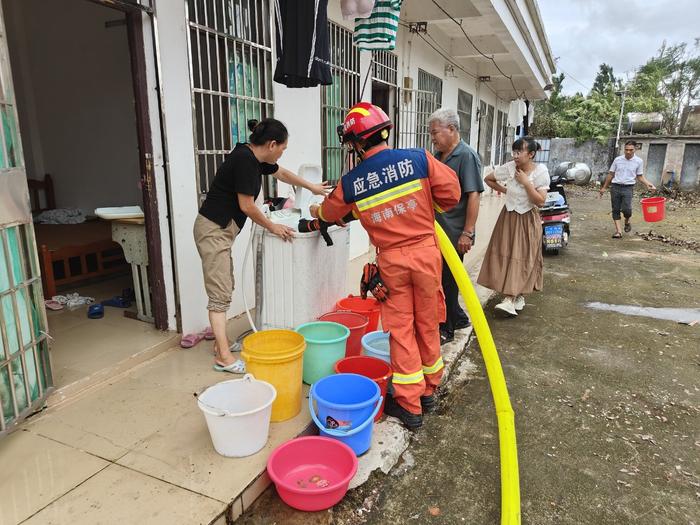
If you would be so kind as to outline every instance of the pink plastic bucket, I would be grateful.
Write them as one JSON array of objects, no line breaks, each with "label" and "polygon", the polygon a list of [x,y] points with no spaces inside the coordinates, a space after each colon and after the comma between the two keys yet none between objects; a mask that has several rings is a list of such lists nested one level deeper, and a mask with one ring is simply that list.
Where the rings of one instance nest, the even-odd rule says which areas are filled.
[{"label": "pink plastic bucket", "polygon": [[361,339],[366,332],[369,323],[369,319],[364,315],[353,312],[338,311],[325,314],[319,317],[319,321],[326,321],[338,323],[347,327],[350,331],[350,337],[347,339],[345,357],[360,355],[362,351]]},{"label": "pink plastic bucket", "polygon": [[268,458],[267,471],[277,490],[280,497],[287,505],[302,511],[317,511],[329,508],[341,501],[348,489],[349,483],[357,471],[358,463],[357,457],[350,447],[338,440],[319,436],[310,436],[293,439],[277,447]]}]

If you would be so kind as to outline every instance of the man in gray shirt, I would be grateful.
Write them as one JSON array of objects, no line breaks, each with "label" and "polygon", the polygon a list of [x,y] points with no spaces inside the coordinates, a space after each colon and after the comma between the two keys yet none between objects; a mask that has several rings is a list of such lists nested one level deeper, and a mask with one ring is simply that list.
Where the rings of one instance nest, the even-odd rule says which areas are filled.
[{"label": "man in gray shirt", "polygon": [[[435,157],[453,169],[458,176],[462,194],[459,203],[452,209],[436,216],[438,222],[445,231],[461,258],[470,250],[475,241],[475,226],[479,210],[480,196],[484,189],[481,173],[481,162],[476,151],[459,137],[459,118],[455,109],[441,108],[433,113],[428,120],[431,138],[435,151]],[[466,314],[459,304],[458,287],[446,263],[443,260],[442,284],[445,296],[446,310],[446,321],[440,327],[441,345],[454,340],[454,330],[468,327],[470,323]]]},{"label": "man in gray shirt", "polygon": [[624,232],[631,232],[632,199],[634,187],[637,180],[641,182],[650,190],[656,190],[655,186],[643,176],[643,162],[641,158],[635,155],[636,145],[634,141],[630,140],[625,143],[624,156],[619,156],[614,159],[607,176],[599,192],[599,197],[602,197],[607,187],[611,188],[611,194],[612,216],[616,230],[612,237],[619,240],[622,236],[621,227],[621,211],[625,218]]}]

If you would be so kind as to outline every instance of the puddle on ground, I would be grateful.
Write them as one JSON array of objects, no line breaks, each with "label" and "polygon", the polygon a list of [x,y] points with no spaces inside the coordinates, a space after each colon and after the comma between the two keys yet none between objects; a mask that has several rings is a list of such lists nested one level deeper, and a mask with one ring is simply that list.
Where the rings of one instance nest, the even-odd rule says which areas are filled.
[{"label": "puddle on ground", "polygon": [[629,305],[619,305],[596,302],[590,302],[585,305],[592,309],[615,312],[627,315],[640,316],[672,321],[683,323],[689,323],[696,320],[700,320],[700,308],[680,308],[658,307],[644,307]]}]

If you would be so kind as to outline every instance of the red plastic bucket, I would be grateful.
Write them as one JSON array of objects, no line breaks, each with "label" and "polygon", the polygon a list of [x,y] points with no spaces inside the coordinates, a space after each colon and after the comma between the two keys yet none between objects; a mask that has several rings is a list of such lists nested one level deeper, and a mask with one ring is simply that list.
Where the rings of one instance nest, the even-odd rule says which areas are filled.
[{"label": "red plastic bucket", "polygon": [[349,296],[340,300],[336,304],[335,311],[349,311],[363,315],[367,317],[369,321],[366,332],[376,331],[379,323],[380,313],[380,308],[379,303],[376,299],[368,297],[366,300],[358,296],[349,295]]},{"label": "red plastic bucket", "polygon": [[[380,388],[382,398],[386,399],[387,388],[393,374],[392,370],[389,364],[382,360],[377,358],[366,356],[354,356],[344,358],[336,362],[334,369],[336,373],[352,373],[364,376],[369,378],[376,382]],[[384,400],[375,418],[375,422],[379,420],[383,414],[384,402]]]},{"label": "red plastic bucket", "polygon": [[657,222],[663,220],[665,217],[665,203],[666,199],[663,197],[651,197],[642,199],[641,203],[644,220],[647,222]]},{"label": "red plastic bucket", "polygon": [[361,340],[366,331],[369,321],[368,317],[361,314],[349,311],[338,311],[324,314],[318,318],[321,321],[326,321],[338,323],[347,327],[350,331],[350,337],[347,339],[345,357],[356,355],[361,355],[362,349]]}]

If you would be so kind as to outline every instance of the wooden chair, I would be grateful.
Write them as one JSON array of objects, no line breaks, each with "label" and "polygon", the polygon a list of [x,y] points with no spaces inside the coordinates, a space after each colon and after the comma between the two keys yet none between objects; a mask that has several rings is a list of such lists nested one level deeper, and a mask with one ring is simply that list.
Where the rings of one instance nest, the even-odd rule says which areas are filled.
[{"label": "wooden chair", "polygon": [[[56,208],[54,188],[53,181],[50,174],[46,173],[43,180],[31,179],[27,179],[29,190],[31,210],[34,215],[44,211]],[[46,207],[42,207],[41,202],[41,195],[42,191],[44,195],[46,203]]]}]

